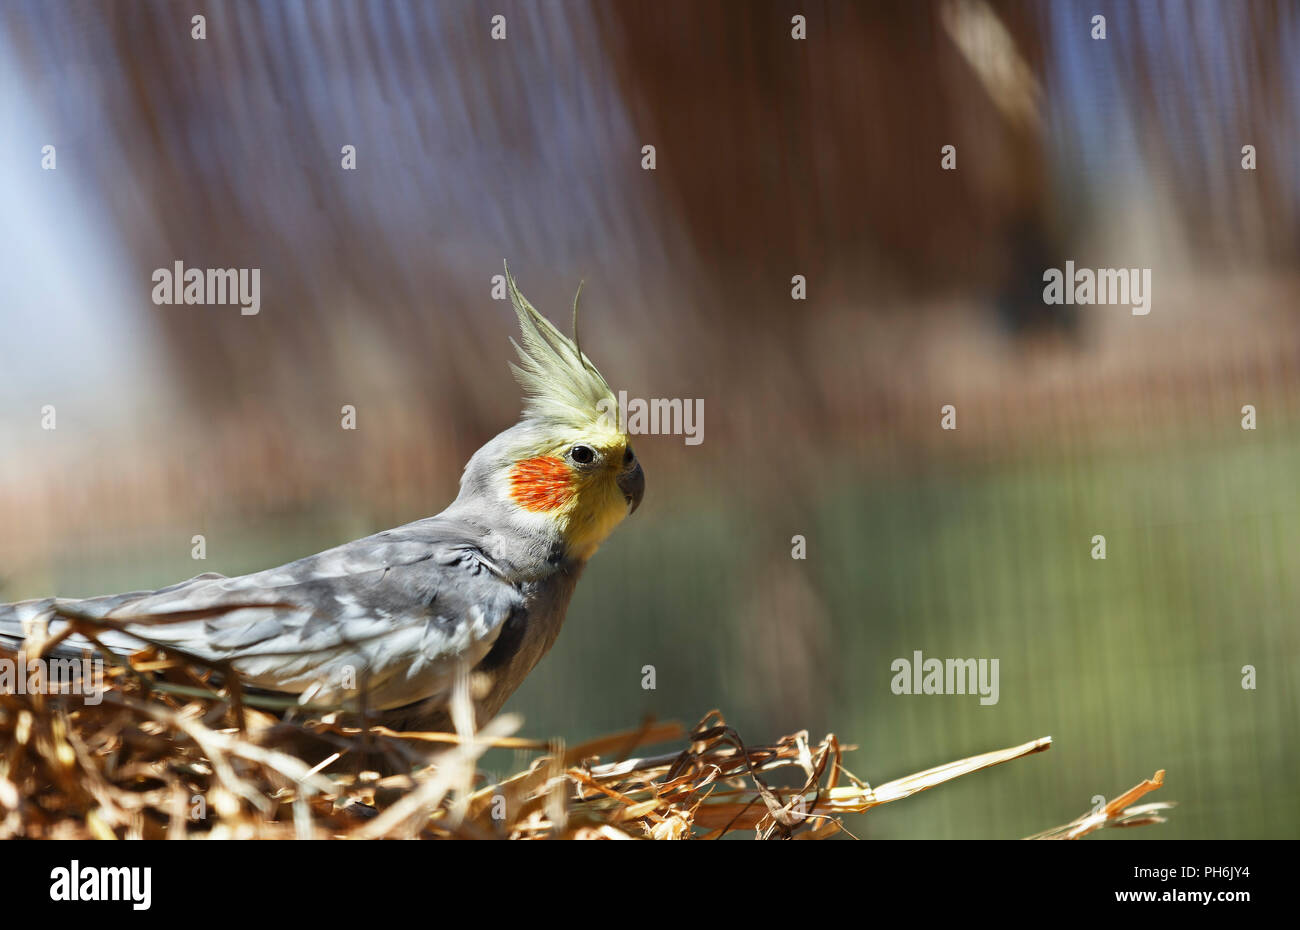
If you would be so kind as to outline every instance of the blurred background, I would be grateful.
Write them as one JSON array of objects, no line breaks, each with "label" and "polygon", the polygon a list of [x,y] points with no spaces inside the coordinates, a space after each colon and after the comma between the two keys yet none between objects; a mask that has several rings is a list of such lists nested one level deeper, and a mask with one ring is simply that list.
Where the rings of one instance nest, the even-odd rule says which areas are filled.
[{"label": "blurred background", "polygon": [[[587,569],[557,645],[507,706],[525,715],[524,735],[580,740],[656,718],[693,722],[715,706],[755,744],[801,728],[858,745],[846,764],[872,784],[978,752],[1053,735],[1054,749],[847,821],[861,837],[1019,837],[1066,821],[1165,767],[1172,822],[1119,838],[1296,837],[1300,653],[1300,6],[1295,3],[551,2],[2,2],[0,29],[0,600],[156,587],[204,571],[246,573],[440,511],[454,495],[463,462],[519,413],[518,392],[506,369],[514,314],[490,293],[504,257],[531,301],[561,324],[584,277],[583,345],[616,388],[635,396],[704,399],[704,443],[641,436],[648,498]],[[1151,312],[1043,305],[1043,271],[1076,266],[1152,268]],[[892,660],[924,656],[999,658],[1001,700],[891,694]],[[153,269],[260,267],[262,310],[152,304]],[[939,429],[941,405],[957,406],[958,430]],[[356,406],[358,430],[340,430],[341,405]],[[1090,559],[1093,534],[1106,535],[1108,559]],[[207,561],[190,559],[193,535],[207,537]],[[945,145],[956,146],[957,171],[939,170]],[[1242,690],[1242,666],[1258,669],[1258,690]],[[1258,430],[1241,429],[1244,404],[1256,406]],[[806,276],[807,299],[791,300],[792,276]],[[506,40],[491,39],[492,15],[506,16]],[[656,666],[657,690],[642,690],[642,666]],[[41,170],[43,146],[56,146],[57,169]],[[356,171],[341,170],[344,145],[356,146]],[[790,37],[795,14],[806,16],[807,40]],[[807,538],[807,559],[791,558],[792,536]],[[193,14],[206,16],[206,39],[191,38]],[[655,145],[656,169],[642,170],[642,146]]]}]

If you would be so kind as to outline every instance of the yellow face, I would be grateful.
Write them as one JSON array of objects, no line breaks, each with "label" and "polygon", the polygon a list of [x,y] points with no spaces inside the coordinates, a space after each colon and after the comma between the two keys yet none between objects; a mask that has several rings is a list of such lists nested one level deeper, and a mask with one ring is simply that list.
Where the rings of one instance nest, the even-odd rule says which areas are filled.
[{"label": "yellow face", "polygon": [[543,453],[517,461],[509,470],[510,495],[517,505],[532,513],[547,514],[558,523],[570,555],[580,560],[588,559],[612,531],[640,502],[644,488],[644,475],[625,435],[614,434],[567,442]]}]

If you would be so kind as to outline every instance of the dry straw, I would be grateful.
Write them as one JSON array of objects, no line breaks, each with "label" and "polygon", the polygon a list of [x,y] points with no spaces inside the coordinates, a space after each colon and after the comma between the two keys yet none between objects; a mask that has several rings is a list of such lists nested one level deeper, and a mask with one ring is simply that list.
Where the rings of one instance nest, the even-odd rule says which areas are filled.
[{"label": "dry straw", "polygon": [[[848,832],[841,816],[903,799],[952,779],[1049,749],[1050,737],[967,758],[873,787],[844,769],[840,742],[831,734],[815,743],[802,731],[766,745],[747,745],[715,710],[687,734],[679,724],[652,723],[575,746],[519,738],[517,716],[502,715],[477,732],[467,732],[468,707],[456,707],[459,733],[400,733],[381,727],[348,726],[338,714],[279,717],[216,685],[216,674],[149,650],[107,670],[102,703],[92,705],[72,696],[0,693],[0,838],[481,838],[716,839],[727,835],[817,840]],[[1170,803],[1134,803],[1164,782],[1162,770],[1105,806],[1032,838],[1076,838],[1105,827],[1159,823]],[[482,755],[494,747],[539,754],[525,769],[503,780],[490,780],[481,770]],[[674,751],[642,756],[638,748],[677,743]],[[457,702],[468,702],[469,687],[456,688]],[[40,655],[40,643],[28,642],[27,656]],[[375,761],[399,774],[381,777]]]}]

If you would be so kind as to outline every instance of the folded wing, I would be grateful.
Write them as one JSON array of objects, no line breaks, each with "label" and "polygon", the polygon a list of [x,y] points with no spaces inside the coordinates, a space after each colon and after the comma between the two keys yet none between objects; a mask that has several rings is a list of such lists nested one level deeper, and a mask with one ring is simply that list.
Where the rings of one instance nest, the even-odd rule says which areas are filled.
[{"label": "folded wing", "polygon": [[16,620],[46,619],[53,634],[65,619],[86,618],[111,624],[115,631],[100,638],[122,653],[152,643],[204,661],[233,667],[250,686],[300,696],[322,703],[338,703],[363,691],[368,708],[385,709],[437,697],[449,691],[459,661],[474,666],[487,655],[508,618],[524,609],[523,596],[482,553],[470,530],[433,518],[347,544],[277,568],[235,578],[209,574],[157,591],[75,601],[47,600],[0,606],[0,636],[8,633]]}]

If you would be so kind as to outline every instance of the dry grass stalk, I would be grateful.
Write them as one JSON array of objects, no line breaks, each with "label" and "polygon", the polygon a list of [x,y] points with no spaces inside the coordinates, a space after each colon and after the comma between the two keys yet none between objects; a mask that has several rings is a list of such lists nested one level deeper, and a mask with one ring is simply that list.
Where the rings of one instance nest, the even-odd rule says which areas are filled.
[{"label": "dry grass stalk", "polygon": [[1161,812],[1175,807],[1177,802],[1154,802],[1134,806],[1134,802],[1164,784],[1165,769],[1156,772],[1152,779],[1146,779],[1099,809],[1084,814],[1067,824],[1033,835],[1028,839],[1076,839],[1105,827],[1132,827],[1167,822]]}]

